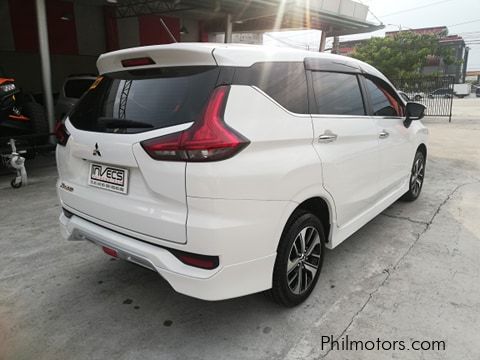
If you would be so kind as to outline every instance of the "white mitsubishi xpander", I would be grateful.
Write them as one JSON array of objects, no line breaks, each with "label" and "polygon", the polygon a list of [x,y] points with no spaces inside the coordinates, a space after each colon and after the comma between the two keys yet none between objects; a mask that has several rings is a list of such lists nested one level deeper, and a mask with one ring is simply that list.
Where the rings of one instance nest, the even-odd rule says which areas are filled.
[{"label": "white mitsubishi xpander", "polygon": [[100,246],[109,255],[124,259],[158,272],[178,292],[206,300],[227,299],[270,289],[274,299],[287,306],[299,305],[312,291],[319,276],[326,247],[332,249],[398,199],[414,200],[420,195],[425,171],[427,130],[419,120],[424,114],[424,105],[404,102],[387,78],[371,66],[351,58],[312,52],[257,46],[179,43],[122,50],[102,55],[97,62],[100,75],[66,119],[57,126],[58,192],[63,210],[60,219],[64,235],[70,240],[87,240]]}]

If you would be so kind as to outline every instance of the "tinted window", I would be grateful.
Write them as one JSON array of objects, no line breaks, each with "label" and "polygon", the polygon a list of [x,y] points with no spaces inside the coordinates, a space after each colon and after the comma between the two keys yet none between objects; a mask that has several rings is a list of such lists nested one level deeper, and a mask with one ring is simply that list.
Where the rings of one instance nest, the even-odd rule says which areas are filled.
[{"label": "tinted window", "polygon": [[240,85],[248,85],[258,87],[285,108],[292,112],[299,113],[308,113],[308,101],[306,76],[303,62],[266,62],[264,63],[257,63],[248,68],[237,68],[234,83]]},{"label": "tinted window", "polygon": [[69,98],[75,98],[77,99],[81,97],[88,89],[92,84],[95,81],[91,79],[71,79],[73,80],[68,80],[65,85],[65,96]]},{"label": "tinted window", "polygon": [[325,72],[312,72],[312,79],[318,114],[351,115],[365,115],[365,111],[362,97],[358,80],[356,75],[352,74]]},{"label": "tinted window", "polygon": [[107,74],[94,89],[89,90],[74,109],[70,117],[72,124],[76,127],[83,130],[102,132],[131,133],[144,131],[176,125],[195,121],[202,115],[203,109],[216,83],[219,71],[219,67],[179,67],[175,68],[162,68],[150,70],[138,70]]},{"label": "tinted window", "polygon": [[378,116],[401,116],[402,112],[402,107],[400,104],[391,92],[392,91],[387,90],[387,87],[379,83],[374,82],[372,79],[366,78],[366,86],[369,93],[372,110],[373,115]]}]

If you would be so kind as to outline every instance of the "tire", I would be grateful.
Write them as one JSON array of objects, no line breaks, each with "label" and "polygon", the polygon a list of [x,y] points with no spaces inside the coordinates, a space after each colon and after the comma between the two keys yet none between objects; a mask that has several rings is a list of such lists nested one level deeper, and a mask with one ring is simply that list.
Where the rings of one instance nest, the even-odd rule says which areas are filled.
[{"label": "tire", "polygon": [[425,171],[425,156],[421,151],[417,150],[412,167],[411,174],[409,182],[409,190],[403,195],[402,200],[407,201],[415,201],[419,196],[421,192],[423,186]]},{"label": "tire", "polygon": [[21,187],[22,186],[22,182],[21,181],[18,183],[17,184],[14,178],[13,180],[11,180],[10,184],[12,188],[17,189]]},{"label": "tire", "polygon": [[422,96],[420,95],[415,95],[414,98],[415,101],[419,101],[422,100]]},{"label": "tire", "polygon": [[[306,300],[313,290],[318,280],[322,268],[325,249],[325,235],[323,226],[320,220],[312,214],[303,210],[296,210],[285,227],[277,251],[277,255],[274,267],[273,275],[272,288],[269,293],[275,302],[286,307],[292,307],[301,303]],[[300,252],[302,241],[303,237],[303,247]],[[303,279],[300,283],[298,279]],[[291,269],[287,268],[291,265]]]},{"label": "tire", "polygon": [[49,128],[48,120],[44,109],[41,105],[32,101],[30,101],[23,104],[22,109],[22,113],[30,119],[32,126],[32,132],[35,134],[45,134],[45,136],[36,137],[35,139],[30,140],[30,143],[34,145],[42,145],[48,142],[48,138]]}]

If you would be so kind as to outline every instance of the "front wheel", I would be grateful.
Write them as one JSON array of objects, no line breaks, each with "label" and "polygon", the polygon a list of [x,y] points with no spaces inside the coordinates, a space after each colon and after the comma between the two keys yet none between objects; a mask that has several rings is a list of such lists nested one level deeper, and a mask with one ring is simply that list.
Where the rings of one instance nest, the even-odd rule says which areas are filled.
[{"label": "front wheel", "polygon": [[298,305],[308,298],[316,284],[323,264],[325,236],[322,224],[318,218],[312,214],[302,210],[297,210],[287,224],[279,244],[277,252],[277,256],[274,268],[271,295],[276,302],[287,307],[292,307]]},{"label": "front wheel", "polygon": [[411,173],[409,184],[409,190],[403,195],[402,200],[409,201],[413,201],[417,199],[420,194],[423,184],[425,172],[425,156],[421,151],[417,151],[414,160],[412,168]]}]

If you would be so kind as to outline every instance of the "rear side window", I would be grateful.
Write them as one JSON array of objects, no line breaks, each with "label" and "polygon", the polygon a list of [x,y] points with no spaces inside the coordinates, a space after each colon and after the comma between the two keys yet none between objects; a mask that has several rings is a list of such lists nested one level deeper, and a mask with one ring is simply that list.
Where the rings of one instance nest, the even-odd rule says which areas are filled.
[{"label": "rear side window", "polygon": [[85,93],[95,80],[93,79],[73,79],[67,81],[64,88],[65,92],[65,96],[68,98],[73,98],[77,99],[79,98]]},{"label": "rear side window", "polygon": [[358,80],[356,75],[351,74],[328,72],[320,72],[316,71],[312,73],[312,80],[314,95],[316,101],[318,114],[347,115],[364,115],[366,114],[362,96]]},{"label": "rear side window", "polygon": [[219,72],[219,67],[205,67],[183,67],[161,68],[146,70],[136,70],[107,74],[94,88],[89,90],[76,106],[70,116],[70,120],[75,127],[82,130],[101,132],[134,133],[172,126],[195,121],[201,117],[204,107],[216,83]]},{"label": "rear side window", "polygon": [[255,86],[259,88],[285,108],[291,112],[304,114],[308,114],[308,105],[307,84],[305,70],[303,62],[265,62],[261,63],[257,63],[248,68],[236,68],[234,84]]}]

